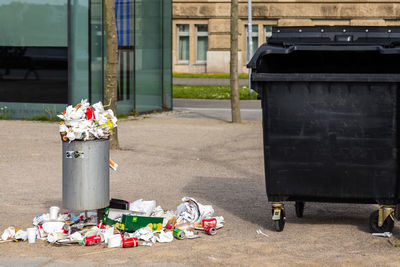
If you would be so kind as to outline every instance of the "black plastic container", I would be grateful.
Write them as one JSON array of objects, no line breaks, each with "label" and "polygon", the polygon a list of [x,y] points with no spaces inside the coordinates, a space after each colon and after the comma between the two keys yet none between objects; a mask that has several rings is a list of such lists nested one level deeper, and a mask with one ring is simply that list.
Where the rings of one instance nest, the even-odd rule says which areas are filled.
[{"label": "black plastic container", "polygon": [[398,168],[399,112],[400,53],[400,27],[274,27],[272,37],[258,49],[248,65],[252,70],[251,80],[253,89],[258,92],[262,99],[265,172],[268,199],[272,202],[297,201],[296,212],[299,218],[303,215],[304,201],[319,202],[376,203],[383,205],[395,205],[399,203],[400,188]]}]

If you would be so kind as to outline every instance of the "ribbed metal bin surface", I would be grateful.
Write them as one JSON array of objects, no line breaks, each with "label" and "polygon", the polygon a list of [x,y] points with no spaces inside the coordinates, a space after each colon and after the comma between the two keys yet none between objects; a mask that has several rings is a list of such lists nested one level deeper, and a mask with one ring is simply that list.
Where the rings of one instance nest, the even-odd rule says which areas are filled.
[{"label": "ribbed metal bin surface", "polygon": [[69,210],[92,210],[104,208],[108,205],[110,197],[109,196],[109,140],[95,140],[91,141],[84,141],[62,142],[62,158],[63,180],[63,207]]}]

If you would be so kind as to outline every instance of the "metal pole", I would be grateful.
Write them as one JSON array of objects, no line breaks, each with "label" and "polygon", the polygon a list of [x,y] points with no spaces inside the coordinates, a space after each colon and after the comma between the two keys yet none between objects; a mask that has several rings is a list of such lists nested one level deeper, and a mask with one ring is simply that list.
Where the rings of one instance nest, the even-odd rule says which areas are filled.
[{"label": "metal pole", "polygon": [[[248,0],[248,42],[247,57],[248,61],[250,60],[253,54],[252,48],[253,44],[252,39],[252,0]],[[249,70],[248,84],[249,92],[250,96],[251,95],[253,90],[251,88],[251,67]]]}]

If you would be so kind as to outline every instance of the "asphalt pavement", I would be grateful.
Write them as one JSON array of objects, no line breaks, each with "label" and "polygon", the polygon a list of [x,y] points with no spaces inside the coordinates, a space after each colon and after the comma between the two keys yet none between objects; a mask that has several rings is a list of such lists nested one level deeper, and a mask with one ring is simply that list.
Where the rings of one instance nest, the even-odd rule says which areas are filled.
[{"label": "asphalt pavement", "polygon": [[[197,99],[178,99],[174,98],[173,101],[173,107],[174,111],[181,111],[176,114],[177,117],[188,118],[206,118],[227,121],[231,121],[231,104],[230,100],[219,100]],[[249,121],[261,121],[262,117],[261,100],[241,100],[240,102],[241,116],[242,120]]]}]

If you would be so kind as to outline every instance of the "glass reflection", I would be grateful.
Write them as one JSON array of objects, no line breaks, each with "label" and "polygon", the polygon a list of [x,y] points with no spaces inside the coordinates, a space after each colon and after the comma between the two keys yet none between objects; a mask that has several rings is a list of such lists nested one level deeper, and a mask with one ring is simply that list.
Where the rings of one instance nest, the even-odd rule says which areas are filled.
[{"label": "glass reflection", "polygon": [[67,103],[68,95],[68,49],[65,47],[20,47],[0,46],[0,102],[14,102],[37,103]]}]

